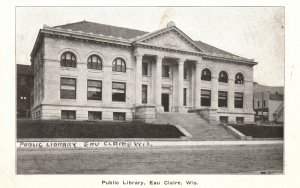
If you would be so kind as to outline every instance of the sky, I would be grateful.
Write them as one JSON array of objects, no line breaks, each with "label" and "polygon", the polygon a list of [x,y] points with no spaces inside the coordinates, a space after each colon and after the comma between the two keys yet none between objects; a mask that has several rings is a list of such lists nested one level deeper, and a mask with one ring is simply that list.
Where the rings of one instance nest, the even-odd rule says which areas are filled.
[{"label": "sky", "polygon": [[94,22],[140,30],[150,32],[166,27],[167,23],[171,21],[175,22],[177,27],[194,40],[200,40],[221,49],[246,58],[253,59],[259,64],[254,67],[254,81],[264,85],[275,86],[284,86],[284,9],[281,7],[16,7],[16,63],[21,64],[30,64],[30,54],[39,31],[44,25],[53,26],[82,21],[84,20]]}]

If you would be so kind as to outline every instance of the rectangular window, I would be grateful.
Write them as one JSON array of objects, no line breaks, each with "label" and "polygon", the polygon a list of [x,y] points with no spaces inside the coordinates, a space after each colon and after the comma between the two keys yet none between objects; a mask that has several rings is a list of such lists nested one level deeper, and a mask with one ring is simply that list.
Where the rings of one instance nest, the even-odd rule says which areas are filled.
[{"label": "rectangular window", "polygon": [[218,107],[223,107],[227,108],[227,92],[225,91],[219,91],[218,94]]},{"label": "rectangular window", "polygon": [[187,67],[184,67],[184,79],[186,80],[188,77],[188,71]]},{"label": "rectangular window", "polygon": [[235,108],[243,108],[243,93],[235,92],[235,97],[234,104]]},{"label": "rectangular window", "polygon": [[220,116],[219,119],[220,123],[224,124],[228,123],[228,116]]},{"label": "rectangular window", "polygon": [[20,85],[22,86],[26,86],[26,80],[27,82],[26,76],[21,76],[20,79]]},{"label": "rectangular window", "polygon": [[265,108],[266,106],[266,102],[267,101],[263,100],[263,106],[261,106]]},{"label": "rectangular window", "polygon": [[143,62],[142,65],[142,75],[147,76],[148,74],[148,63]]},{"label": "rectangular window", "polygon": [[113,112],[113,120],[117,120],[122,121],[126,120],[126,113],[122,112]]},{"label": "rectangular window", "polygon": [[239,124],[244,124],[244,117],[236,117],[236,123]]},{"label": "rectangular window", "polygon": [[202,88],[201,93],[201,106],[211,106],[211,91],[209,90],[203,90]]},{"label": "rectangular window", "polygon": [[112,101],[125,102],[126,100],[126,83],[118,82],[112,82]]},{"label": "rectangular window", "polygon": [[76,111],[62,110],[61,113],[61,118],[64,119],[70,119],[75,120],[76,118]]},{"label": "rectangular window", "polygon": [[60,93],[61,99],[76,99],[76,79],[74,78],[61,78],[61,91]]},{"label": "rectangular window", "polygon": [[257,106],[259,109],[260,105],[260,101],[257,101]]},{"label": "rectangular window", "polygon": [[102,120],[102,112],[94,111],[88,111],[88,120],[92,121],[101,120]]},{"label": "rectangular window", "polygon": [[145,104],[147,103],[147,85],[142,85],[142,103]]},{"label": "rectangular window", "polygon": [[183,91],[183,105],[186,106],[187,106],[187,88],[184,88]]},{"label": "rectangular window", "polygon": [[87,99],[90,100],[102,100],[102,81],[96,80],[87,80]]},{"label": "rectangular window", "polygon": [[163,65],[162,68],[162,77],[164,77],[169,78],[170,76],[170,67],[167,65]]}]

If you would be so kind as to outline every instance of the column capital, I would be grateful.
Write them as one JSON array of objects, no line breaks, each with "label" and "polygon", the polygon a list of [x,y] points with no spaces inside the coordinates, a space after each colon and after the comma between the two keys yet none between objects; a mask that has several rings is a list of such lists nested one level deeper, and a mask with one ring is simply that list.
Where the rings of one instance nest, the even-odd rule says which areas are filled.
[{"label": "column capital", "polygon": [[156,55],[156,59],[157,61],[161,61],[164,57],[164,55]]},{"label": "column capital", "polygon": [[196,66],[197,67],[201,67],[203,65],[198,61],[197,60],[195,64]]},{"label": "column capital", "polygon": [[180,65],[184,65],[184,63],[186,60],[187,59],[183,59],[179,58],[178,61],[179,66]]},{"label": "column capital", "polygon": [[140,53],[135,53],[134,56],[135,56],[137,60],[141,60],[143,58],[144,54]]}]

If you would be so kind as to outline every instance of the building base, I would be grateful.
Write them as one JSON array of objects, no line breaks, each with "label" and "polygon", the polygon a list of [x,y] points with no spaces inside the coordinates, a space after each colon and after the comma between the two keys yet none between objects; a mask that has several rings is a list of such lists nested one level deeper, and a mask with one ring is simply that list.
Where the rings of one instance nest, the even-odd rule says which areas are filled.
[{"label": "building base", "polygon": [[135,109],[135,119],[139,121],[139,120],[142,121],[148,122],[150,123],[155,121],[156,119],[156,106],[152,105],[142,105],[140,106],[136,106]]},{"label": "building base", "polygon": [[183,106],[175,106],[173,107],[174,111],[174,112],[183,113],[187,113],[187,109]]}]

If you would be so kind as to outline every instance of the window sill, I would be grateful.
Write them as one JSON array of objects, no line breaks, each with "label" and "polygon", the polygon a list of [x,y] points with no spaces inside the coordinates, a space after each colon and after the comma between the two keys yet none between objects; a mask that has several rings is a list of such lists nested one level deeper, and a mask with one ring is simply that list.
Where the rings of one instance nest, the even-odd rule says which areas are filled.
[{"label": "window sill", "polygon": [[126,72],[114,72],[113,70],[112,75],[114,75],[127,76]]},{"label": "window sill", "polygon": [[91,102],[102,103],[102,100],[97,100],[91,99],[87,99],[88,102]]},{"label": "window sill", "polygon": [[228,83],[223,82],[219,82],[219,85],[228,86]]},{"label": "window sill", "polygon": [[63,70],[76,71],[78,70],[77,66],[76,68],[72,67],[62,67],[61,65],[60,69]]},{"label": "window sill", "polygon": [[127,102],[125,101],[112,101],[112,103],[117,104],[123,104]]},{"label": "window sill", "polygon": [[217,107],[221,110],[223,110],[228,111],[229,110],[228,107]]},{"label": "window sill", "polygon": [[59,100],[64,101],[76,101],[76,99],[62,99],[62,98]]},{"label": "window sill", "polygon": [[103,71],[104,70],[92,69],[88,69],[87,68],[88,72],[95,73],[102,73]]}]

